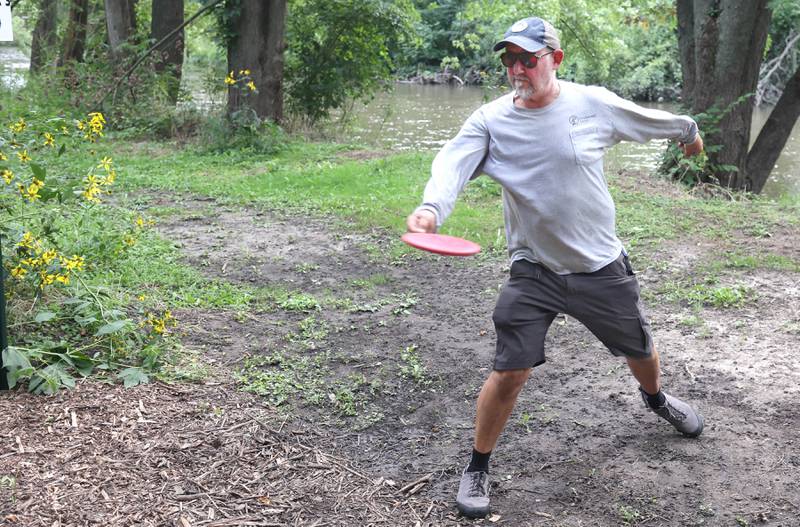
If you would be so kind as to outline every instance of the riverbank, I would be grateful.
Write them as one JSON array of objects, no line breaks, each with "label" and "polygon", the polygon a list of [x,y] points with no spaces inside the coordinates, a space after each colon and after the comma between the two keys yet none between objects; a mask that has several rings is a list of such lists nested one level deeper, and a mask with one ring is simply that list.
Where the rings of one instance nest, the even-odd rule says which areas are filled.
[{"label": "riverbank", "polygon": [[[336,145],[294,143],[275,156],[201,154],[160,143],[116,143],[113,156],[120,167],[118,205],[152,217],[162,242],[159,257],[229,289],[216,305],[183,303],[174,312],[183,349],[207,366],[207,377],[195,384],[150,384],[127,390],[87,382],[47,400],[16,392],[0,396],[2,519],[9,525],[157,524],[198,525],[471,525],[456,514],[452,498],[469,449],[475,398],[491,363],[494,337],[490,315],[497,292],[507,276],[498,188],[482,177],[471,183],[444,231],[478,240],[485,248],[479,257],[464,260],[431,256],[410,250],[398,241],[406,213],[418,203],[432,155],[406,154],[382,158]],[[511,525],[740,525],[762,521],[788,526],[799,513],[800,496],[794,484],[797,418],[791,401],[799,393],[793,354],[800,327],[800,291],[795,286],[800,268],[799,205],[698,199],[671,184],[634,172],[608,174],[618,208],[619,230],[638,271],[669,390],[693,401],[706,416],[706,432],[697,440],[685,439],[644,410],[627,371],[576,321],[560,318],[548,334],[548,363],[534,371],[493,459],[493,523]],[[142,270],[150,301],[168,303],[181,288],[170,285],[171,273]]]}]

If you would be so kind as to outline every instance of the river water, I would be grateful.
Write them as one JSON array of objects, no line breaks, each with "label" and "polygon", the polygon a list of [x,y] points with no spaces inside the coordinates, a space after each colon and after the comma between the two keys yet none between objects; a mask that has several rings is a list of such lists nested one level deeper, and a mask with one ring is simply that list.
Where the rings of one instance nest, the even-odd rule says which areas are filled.
[{"label": "river water", "polygon": [[[352,133],[354,140],[393,150],[436,150],[457,133],[464,120],[483,103],[498,96],[502,92],[490,91],[475,87],[453,87],[437,85],[419,85],[397,84],[391,93],[379,96],[369,104],[358,108],[354,112],[354,129]],[[763,192],[766,196],[777,197],[786,194],[800,196],[800,123],[797,124]],[[636,169],[650,172],[656,169],[667,141],[653,141],[646,144],[624,142],[610,149],[606,156],[606,171],[611,173],[623,168]],[[760,108],[755,111],[752,130],[753,141],[769,115],[771,108]],[[646,106],[677,112],[677,105],[666,103],[642,103]]]},{"label": "river water", "polygon": [[[483,103],[498,96],[500,92],[487,90],[477,87],[454,87],[435,85],[397,84],[391,93],[378,95],[370,104],[359,106],[354,112],[354,125],[350,134],[354,140],[381,148],[404,151],[417,150],[437,150],[449,139],[456,134],[464,120]],[[800,196],[800,124],[797,124],[764,190],[764,195],[778,197],[785,194]],[[654,141],[643,145],[635,143],[622,143],[609,150],[606,157],[606,171],[613,172],[623,168],[653,171],[658,164],[666,141]],[[28,58],[15,47],[0,45],[0,90],[24,84],[24,73],[28,66]],[[754,113],[752,140],[768,117],[770,109],[760,108]],[[675,104],[645,104],[674,112],[677,108]],[[194,77],[186,75],[185,80]]]}]

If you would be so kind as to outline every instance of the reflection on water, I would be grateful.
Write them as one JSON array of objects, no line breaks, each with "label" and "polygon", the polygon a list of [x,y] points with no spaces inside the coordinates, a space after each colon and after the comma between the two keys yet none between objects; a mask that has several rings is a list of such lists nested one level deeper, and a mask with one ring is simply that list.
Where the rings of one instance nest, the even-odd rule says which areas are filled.
[{"label": "reflection on water", "polygon": [[0,45],[0,88],[18,88],[25,84],[24,75],[29,66],[29,60],[17,47],[8,45]]},{"label": "reflection on water", "polygon": [[[480,88],[398,84],[391,94],[381,95],[369,104],[356,110],[354,139],[381,147],[396,150],[438,149],[457,132],[465,119],[484,102],[499,96],[502,92],[485,90]],[[782,194],[800,195],[800,123],[795,128],[764,190],[765,195],[776,197]],[[653,141],[646,144],[622,143],[610,149],[606,157],[606,171],[613,172],[623,168],[651,171],[657,167],[667,141]],[[753,121],[753,141],[769,115],[769,109],[757,109]],[[643,105],[676,112],[677,105],[647,103]]]}]

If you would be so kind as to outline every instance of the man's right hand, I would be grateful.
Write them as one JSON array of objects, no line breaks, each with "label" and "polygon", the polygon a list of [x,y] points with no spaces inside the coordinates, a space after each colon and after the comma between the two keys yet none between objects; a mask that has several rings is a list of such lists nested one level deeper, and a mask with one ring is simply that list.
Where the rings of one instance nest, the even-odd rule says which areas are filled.
[{"label": "man's right hand", "polygon": [[436,231],[436,217],[430,210],[418,210],[407,217],[407,228],[408,232],[417,233],[432,233]]}]

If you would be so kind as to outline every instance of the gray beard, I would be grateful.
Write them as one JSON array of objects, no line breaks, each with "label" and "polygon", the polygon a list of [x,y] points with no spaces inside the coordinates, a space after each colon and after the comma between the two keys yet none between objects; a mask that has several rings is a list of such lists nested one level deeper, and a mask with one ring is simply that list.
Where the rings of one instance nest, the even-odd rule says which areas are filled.
[{"label": "gray beard", "polygon": [[534,93],[534,89],[529,83],[522,81],[513,81],[513,86],[515,90],[515,97],[524,100],[528,100],[532,97]]}]

